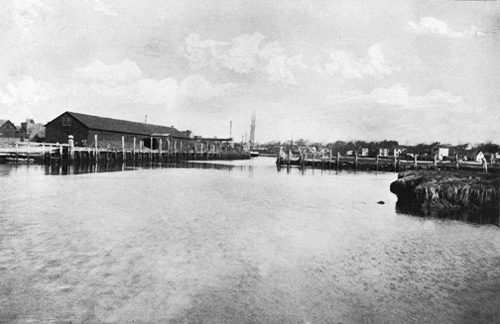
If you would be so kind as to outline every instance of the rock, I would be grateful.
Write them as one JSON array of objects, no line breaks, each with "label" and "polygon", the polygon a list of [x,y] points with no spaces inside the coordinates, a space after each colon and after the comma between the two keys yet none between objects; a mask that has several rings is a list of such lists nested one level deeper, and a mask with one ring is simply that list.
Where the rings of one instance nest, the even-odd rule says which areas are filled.
[{"label": "rock", "polygon": [[385,204],[385,202],[383,201],[378,201],[377,204]]}]

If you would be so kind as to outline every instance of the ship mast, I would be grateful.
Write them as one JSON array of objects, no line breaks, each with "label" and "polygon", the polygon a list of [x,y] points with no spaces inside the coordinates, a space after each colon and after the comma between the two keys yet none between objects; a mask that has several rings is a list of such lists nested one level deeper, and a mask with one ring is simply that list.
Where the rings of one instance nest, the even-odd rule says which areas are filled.
[{"label": "ship mast", "polygon": [[255,124],[256,118],[255,111],[252,115],[251,120],[251,124],[250,141],[250,147],[252,148],[254,146],[255,140]]}]

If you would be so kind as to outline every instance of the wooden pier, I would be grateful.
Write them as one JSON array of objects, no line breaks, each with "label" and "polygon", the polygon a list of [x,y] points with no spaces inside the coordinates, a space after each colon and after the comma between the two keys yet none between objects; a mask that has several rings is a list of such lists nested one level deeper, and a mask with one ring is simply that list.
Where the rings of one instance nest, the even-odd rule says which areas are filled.
[{"label": "wooden pier", "polygon": [[28,143],[20,142],[15,144],[15,147],[4,148],[0,148],[0,163],[16,163],[51,164],[55,162],[63,164],[113,166],[119,165],[146,166],[152,164],[160,164],[177,163],[186,161],[215,160],[231,160],[250,159],[250,154],[236,151],[235,149],[229,148],[224,149],[215,147],[209,149],[205,148],[183,149],[182,144],[178,145],[171,145],[169,150],[162,150],[161,148],[154,150],[148,148],[141,145],[139,149],[131,149],[127,150],[123,144],[122,149],[96,147],[76,147],[70,142],[69,144],[49,143]]},{"label": "wooden pier", "polygon": [[377,155],[376,157],[361,157],[357,155],[349,156],[342,156],[338,152],[334,158],[331,153],[327,155],[310,154],[304,153],[294,157],[290,151],[286,154],[281,150],[278,154],[276,163],[278,168],[285,167],[289,168],[293,166],[299,167],[303,169],[309,168],[327,170],[346,170],[369,171],[379,171],[398,172],[408,170],[418,170],[422,169],[437,170],[474,171],[483,172],[500,173],[500,163],[488,164],[485,169],[484,165],[478,162],[466,161],[460,161],[455,156],[453,160],[441,161],[436,159],[432,160],[425,160],[415,157],[410,160],[397,157],[382,157]]}]

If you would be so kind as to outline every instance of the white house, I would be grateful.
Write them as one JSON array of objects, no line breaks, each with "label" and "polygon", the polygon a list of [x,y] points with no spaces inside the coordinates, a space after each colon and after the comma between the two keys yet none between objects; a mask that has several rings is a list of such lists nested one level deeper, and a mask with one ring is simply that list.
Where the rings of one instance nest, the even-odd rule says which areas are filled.
[{"label": "white house", "polygon": [[388,157],[389,155],[389,149],[385,148],[379,148],[379,150],[378,155],[382,157]]},{"label": "white house", "polygon": [[435,155],[438,160],[443,160],[444,157],[448,157],[449,155],[449,148],[441,147],[434,149],[434,157]]}]

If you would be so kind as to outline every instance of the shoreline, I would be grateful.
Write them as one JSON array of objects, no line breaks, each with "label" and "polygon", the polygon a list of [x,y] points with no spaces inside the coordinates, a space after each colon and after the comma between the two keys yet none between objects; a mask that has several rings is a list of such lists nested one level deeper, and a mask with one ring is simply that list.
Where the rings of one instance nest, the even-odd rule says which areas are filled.
[{"label": "shoreline", "polygon": [[499,225],[500,179],[497,174],[458,171],[428,171],[414,170],[399,173],[397,180],[390,184],[390,191],[398,196],[398,209],[414,212],[421,215],[442,215],[445,219],[447,215],[460,215],[485,217],[489,218],[493,217],[495,225]]}]

